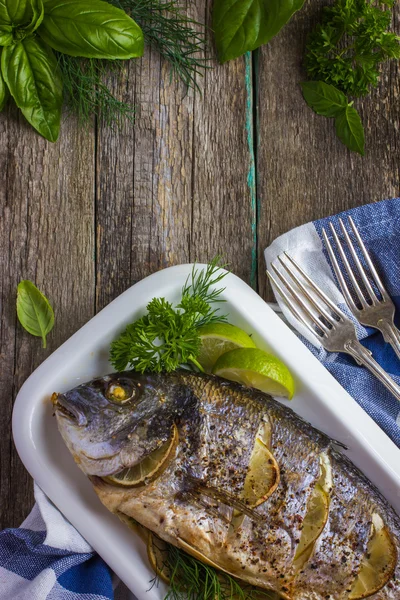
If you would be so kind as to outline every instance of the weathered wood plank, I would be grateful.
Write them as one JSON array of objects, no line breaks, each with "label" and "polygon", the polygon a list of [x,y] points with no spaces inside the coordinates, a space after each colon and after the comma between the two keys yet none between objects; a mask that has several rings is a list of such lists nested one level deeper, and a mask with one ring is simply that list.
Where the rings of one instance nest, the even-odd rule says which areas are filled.
[{"label": "weathered wood plank", "polygon": [[[228,264],[231,270],[252,285],[256,285],[256,244],[255,173],[253,139],[253,88],[251,54],[223,65],[212,62],[212,69],[206,71],[204,77],[197,80],[202,94],[196,94],[194,111],[193,168],[191,260],[206,262],[219,253]],[[215,56],[211,31],[211,16],[212,2],[207,1],[206,18],[210,28],[208,32],[208,56]],[[197,2],[198,11],[197,20],[201,20],[204,8]]]},{"label": "weathered wood plank", "polygon": [[[64,124],[60,140],[57,144],[51,144],[40,138],[12,109],[0,118],[0,277],[1,281],[0,332],[0,462],[0,527],[18,525],[31,509],[33,501],[31,480],[21,463],[12,442],[11,429],[11,415],[14,398],[25,379],[58,346],[94,314],[93,211],[94,179],[94,153],[93,134],[79,132],[73,119]],[[26,278],[33,280],[48,297],[55,310],[56,326],[48,338],[48,349],[42,350],[40,339],[29,335],[17,324],[15,310],[16,287],[19,281]]]},{"label": "weathered wood plank", "polygon": [[[259,286],[261,295],[272,298],[271,290],[267,290],[263,253],[263,249],[279,235],[300,224],[359,205],[397,195],[400,170],[400,147],[398,139],[400,115],[400,82],[398,61],[384,65],[379,88],[364,100],[357,101],[366,132],[366,156],[362,157],[350,152],[340,143],[335,134],[333,120],[315,115],[304,102],[298,83],[306,78],[301,66],[306,36],[317,19],[321,4],[314,0],[309,2],[271,42],[260,50],[257,106],[258,110],[259,135],[257,171],[258,183],[258,208]],[[394,29],[399,30],[400,11],[397,5]]]},{"label": "weathered wood plank", "polygon": [[[130,63],[128,80],[117,82],[115,92],[134,102],[137,108],[136,125],[116,135],[106,129],[100,128],[97,153],[97,296],[99,309],[137,280],[161,268],[191,260],[207,260],[219,251],[247,281],[251,278],[251,255],[255,245],[254,210],[251,206],[251,189],[247,182],[252,165],[248,134],[245,129],[247,113],[252,120],[250,63],[246,90],[244,60],[209,71],[198,82],[201,91],[186,90],[180,82],[170,81],[169,67],[161,61],[155,52],[149,51],[139,63]],[[204,3],[199,0],[192,9],[197,20],[204,21]]]},{"label": "weathered wood plank", "polygon": [[125,127],[119,134],[100,127],[97,152],[97,290],[98,308],[102,307],[133,283],[156,270],[188,259],[188,238],[183,231],[188,230],[191,166],[191,119],[193,100],[192,92],[185,95],[181,84],[169,81],[169,73],[154,51],[147,51],[142,60],[130,64],[127,80],[115,84],[115,93],[120,96],[126,85],[126,97],[135,104],[137,113],[136,124],[132,127]]}]

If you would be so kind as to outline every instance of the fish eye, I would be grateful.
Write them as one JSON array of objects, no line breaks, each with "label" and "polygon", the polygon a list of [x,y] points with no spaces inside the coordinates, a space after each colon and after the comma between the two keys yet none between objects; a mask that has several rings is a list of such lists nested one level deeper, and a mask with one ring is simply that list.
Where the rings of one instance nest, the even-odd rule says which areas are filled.
[{"label": "fish eye", "polygon": [[136,391],[135,387],[131,383],[125,382],[115,381],[111,381],[108,386],[105,394],[107,399],[120,404],[123,404],[131,400],[135,397]]}]

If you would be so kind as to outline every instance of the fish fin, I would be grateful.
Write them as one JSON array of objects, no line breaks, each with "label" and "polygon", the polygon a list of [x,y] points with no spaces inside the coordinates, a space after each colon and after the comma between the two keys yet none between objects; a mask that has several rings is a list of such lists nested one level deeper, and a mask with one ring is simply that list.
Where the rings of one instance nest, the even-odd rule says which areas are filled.
[{"label": "fish fin", "polygon": [[194,492],[200,493],[212,499],[217,500],[226,505],[241,512],[247,516],[252,520],[256,522],[262,523],[264,520],[262,516],[247,506],[245,502],[244,502],[225,491],[205,484],[201,479],[189,476],[188,481],[192,484]]}]

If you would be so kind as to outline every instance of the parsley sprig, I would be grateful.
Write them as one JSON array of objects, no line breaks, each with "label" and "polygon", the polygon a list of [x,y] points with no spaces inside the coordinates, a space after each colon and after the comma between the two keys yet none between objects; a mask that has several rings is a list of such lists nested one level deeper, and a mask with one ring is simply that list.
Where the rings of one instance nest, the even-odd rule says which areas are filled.
[{"label": "parsley sprig", "polygon": [[393,6],[394,0],[375,3],[370,0],[338,0],[335,4],[324,8],[321,22],[309,36],[305,60],[305,67],[310,77],[335,86],[345,93],[355,97],[363,96],[369,93],[371,86],[376,87],[378,82],[380,63],[392,58],[400,58],[400,52],[399,37],[394,33],[386,31],[390,25],[392,14],[389,9],[383,10],[379,5]]},{"label": "parsley sprig", "polygon": [[[304,64],[308,74],[314,81],[309,83],[314,86],[312,91],[320,96],[326,96],[327,92],[333,97],[340,91],[355,98],[368,94],[372,87],[376,87],[378,83],[381,63],[392,58],[400,58],[400,37],[388,30],[392,16],[391,8],[396,0],[337,0],[334,4],[323,8],[321,21],[309,36],[306,51]],[[307,103],[318,113],[330,117],[335,116],[336,130],[341,140],[352,150],[364,154],[364,131],[359,115],[351,102],[345,96],[340,114],[325,114],[328,110],[325,101],[324,112],[319,112],[316,108],[314,95],[311,103],[304,93]],[[327,87],[323,88],[322,84],[336,88],[329,91]]]},{"label": "parsley sprig", "polygon": [[204,271],[194,267],[182,290],[180,302],[175,306],[164,298],[153,298],[147,306],[147,314],[129,325],[123,333],[111,344],[110,357],[112,364],[119,372],[129,367],[139,372],[150,371],[158,372],[171,371],[182,365],[194,365],[201,369],[197,359],[201,343],[198,328],[209,323],[226,321],[226,315],[222,315],[214,304],[226,301],[220,297],[225,288],[216,287],[227,273],[219,267],[220,257],[215,257]]}]

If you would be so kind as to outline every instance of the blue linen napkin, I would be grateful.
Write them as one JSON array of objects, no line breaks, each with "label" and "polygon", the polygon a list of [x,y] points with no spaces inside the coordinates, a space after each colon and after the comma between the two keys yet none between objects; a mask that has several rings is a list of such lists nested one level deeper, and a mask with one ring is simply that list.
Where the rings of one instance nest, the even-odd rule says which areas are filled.
[{"label": "blue linen napkin", "polygon": [[131,600],[135,598],[111,571],[105,563],[35,484],[35,506],[19,529],[7,529],[0,532],[0,600]]},{"label": "blue linen napkin", "polygon": [[[0,600],[131,600],[135,598],[115,577],[107,566],[36,485],[35,487],[36,504],[32,512],[19,529],[10,529],[0,532]],[[335,281],[321,237],[322,227],[326,229],[330,221],[338,228],[338,218],[351,214],[399,312],[400,305],[400,198],[368,205],[328,218],[301,226],[276,239],[265,252],[267,265],[284,250],[288,251],[339,306],[349,315],[347,307]],[[304,342],[330,372],[396,443],[400,448],[400,403],[365,369],[359,366],[348,356],[335,353],[327,353],[309,333],[287,311],[281,303],[275,307],[297,331]],[[384,342],[380,333],[357,325],[358,336],[373,353],[378,362],[400,383],[400,364],[391,348]]]},{"label": "blue linen napkin", "polygon": [[[286,250],[342,310],[354,320],[339,289],[335,276],[331,268],[328,255],[323,243],[322,228],[328,233],[328,237],[332,241],[329,224],[333,224],[341,240],[339,218],[346,222],[346,216],[351,215],[382,280],[396,307],[396,325],[400,326],[400,197],[363,206],[301,226],[277,238],[265,251],[265,258],[268,268],[277,255]],[[330,353],[324,350],[315,337],[311,335],[303,325],[293,317],[277,294],[276,298],[280,309],[289,323],[299,334],[302,340],[318,359],[396,444],[400,447],[400,404],[366,368],[357,365],[351,357],[340,353]],[[371,350],[374,357],[389,374],[400,384],[400,363],[390,345],[385,343],[381,334],[376,330],[356,323],[357,336],[367,348]]]}]

